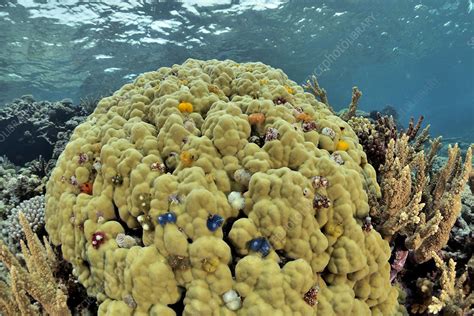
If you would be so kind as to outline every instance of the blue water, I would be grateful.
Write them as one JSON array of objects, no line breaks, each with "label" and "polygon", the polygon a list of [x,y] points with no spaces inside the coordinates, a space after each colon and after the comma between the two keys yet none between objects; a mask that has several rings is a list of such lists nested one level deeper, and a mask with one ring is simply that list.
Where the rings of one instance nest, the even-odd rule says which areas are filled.
[{"label": "blue water", "polygon": [[45,1],[20,0],[16,1],[0,1],[0,105],[24,94],[33,94],[35,98],[52,100],[71,98],[76,102],[86,96],[107,95],[140,73],[182,62],[188,58],[211,59],[233,59],[239,61],[260,61],[282,69],[296,82],[303,83],[310,74],[316,73],[322,86],[328,91],[330,103],[338,110],[349,104],[352,85],[356,85],[364,92],[359,107],[367,111],[391,105],[399,112],[402,122],[406,122],[410,116],[424,115],[432,127],[432,134],[474,143],[474,75],[474,30],[472,26],[474,11],[471,0],[396,1],[392,0],[344,0],[322,1],[298,0],[249,0],[115,1]]}]

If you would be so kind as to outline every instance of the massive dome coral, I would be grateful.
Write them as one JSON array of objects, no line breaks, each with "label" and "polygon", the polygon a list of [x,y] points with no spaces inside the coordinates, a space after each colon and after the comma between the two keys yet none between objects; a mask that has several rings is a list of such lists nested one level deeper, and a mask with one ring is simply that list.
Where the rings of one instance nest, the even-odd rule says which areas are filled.
[{"label": "massive dome coral", "polygon": [[368,162],[355,134],[348,125],[279,70],[260,63],[238,63],[231,61],[203,61],[190,59],[183,64],[143,74],[109,97],[102,99],[94,113],[75,130],[70,142],[60,157],[47,187],[46,224],[52,243],[61,245],[64,258],[72,263],[79,281],[101,302],[99,313],[103,315],[176,315],[397,315],[404,311],[397,301],[398,291],[389,284],[389,245],[366,221],[368,214],[367,190],[379,193],[374,170]]}]

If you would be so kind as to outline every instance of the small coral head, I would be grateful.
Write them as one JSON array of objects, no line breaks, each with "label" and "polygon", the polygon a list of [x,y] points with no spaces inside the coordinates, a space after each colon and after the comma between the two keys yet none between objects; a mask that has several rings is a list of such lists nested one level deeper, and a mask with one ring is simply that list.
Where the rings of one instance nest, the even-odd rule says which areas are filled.
[{"label": "small coral head", "polygon": [[193,112],[193,105],[189,102],[181,102],[180,104],[179,102],[178,108],[181,113],[189,113]]},{"label": "small coral head", "polygon": [[342,224],[338,224],[333,222],[328,222],[325,226],[325,230],[327,233],[329,235],[336,238],[340,237],[344,232],[344,228],[343,228]]},{"label": "small coral head", "polygon": [[220,89],[215,85],[211,85],[213,84],[209,85],[208,84],[208,88],[209,92],[216,94],[219,94],[220,93]]},{"label": "small coral head", "polygon": [[93,232],[92,238],[92,242],[91,240],[92,246],[96,249],[97,249],[101,246],[100,245],[104,243],[105,241],[106,236],[104,232],[99,231],[94,233]]},{"label": "small coral head", "polygon": [[90,195],[92,195],[93,189],[93,184],[91,182],[87,182],[80,185],[80,192],[83,193]]},{"label": "small coral head", "polygon": [[214,214],[215,215],[210,215],[207,220],[207,228],[212,232],[216,231],[219,227],[223,225],[224,220],[220,215]]}]

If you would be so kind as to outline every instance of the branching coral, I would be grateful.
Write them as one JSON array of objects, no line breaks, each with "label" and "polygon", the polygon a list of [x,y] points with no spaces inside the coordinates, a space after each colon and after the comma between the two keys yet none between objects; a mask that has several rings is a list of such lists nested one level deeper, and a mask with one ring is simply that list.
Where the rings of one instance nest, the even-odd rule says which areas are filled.
[{"label": "branching coral", "polygon": [[379,116],[376,121],[372,121],[368,118],[357,116],[353,116],[348,122],[358,136],[359,141],[363,147],[369,161],[377,171],[379,167],[385,163],[385,156],[389,141],[397,138],[397,132],[395,124],[392,117],[386,116]]},{"label": "branching coral", "polygon": [[359,87],[353,87],[352,90],[352,95],[350,104],[349,104],[347,112],[343,113],[341,116],[342,119],[346,121],[350,120],[351,118],[355,116],[358,107],[358,103],[361,96],[362,96],[362,92],[357,88]]},{"label": "branching coral", "polygon": [[441,270],[440,286],[441,288],[438,296],[433,295],[431,301],[428,306],[428,311],[433,314],[437,314],[441,312],[441,314],[457,316],[470,315],[474,314],[474,293],[472,293],[471,285],[465,285],[467,278],[467,271],[457,278],[456,275],[456,264],[453,259],[449,259],[448,265],[433,251],[432,256],[435,261],[437,268]]},{"label": "branching coral", "polygon": [[[436,151],[439,147],[439,139],[434,141],[430,151],[426,157],[423,151],[417,151],[419,142],[415,140],[413,145],[409,145],[409,138],[408,134],[403,134],[399,139],[390,141],[386,154],[385,163],[380,170],[382,197],[379,207],[373,207],[379,220],[378,230],[385,236],[391,238],[396,232],[406,236],[405,245],[410,249],[414,250],[414,257],[417,262],[424,262],[430,259],[432,251],[437,251],[447,244],[449,233],[459,215],[461,208],[461,192],[467,181],[472,168],[472,152],[470,147],[467,152],[464,164],[459,149],[457,145],[449,149],[449,157],[445,166],[439,172],[434,172],[431,168]],[[420,137],[425,138],[425,133],[421,133]]]},{"label": "branching coral", "polygon": [[[453,226],[461,211],[461,194],[472,169],[472,147],[469,148],[466,154],[465,161],[463,164],[459,147],[456,145],[448,150],[449,155],[448,160],[444,168],[437,173],[431,175],[430,182],[424,193],[426,206],[424,213],[426,217],[426,226],[429,226],[429,221],[434,218],[442,216],[442,220],[438,225],[436,233],[430,235],[425,238],[419,231],[424,225],[423,220],[420,224],[414,231],[414,234],[408,239],[406,245],[415,250],[415,260],[418,262],[424,262],[430,259],[433,251],[437,251],[446,245],[449,238],[449,234]],[[424,239],[420,244],[419,240],[420,237]]]},{"label": "branching coral", "polygon": [[323,103],[334,113],[334,111],[330,105],[329,104],[327,93],[325,89],[320,87],[319,83],[316,76],[313,75],[303,86],[307,91],[309,91]]},{"label": "branching coral", "polygon": [[407,131],[401,132],[407,135],[409,139],[409,141],[414,140],[417,136],[418,132],[421,127],[424,117],[422,116],[420,116],[416,124],[415,125],[414,120],[413,116],[410,120],[408,128],[405,130]]},{"label": "branching coral", "polygon": [[[15,315],[18,310],[24,315],[37,315],[41,314],[37,306],[33,305],[29,296],[39,302],[46,313],[59,316],[71,314],[66,304],[67,296],[54,278],[52,268],[55,264],[56,258],[53,250],[45,237],[43,245],[31,229],[27,220],[23,214],[19,213],[20,222],[24,230],[27,242],[27,246],[21,241],[22,254],[26,263],[27,269],[23,268],[19,262],[4,243],[0,240],[0,259],[10,271],[10,277],[11,289],[9,294],[5,282],[1,286],[1,295],[0,304],[2,308],[8,315]],[[13,309],[14,312],[10,314]]]},{"label": "branching coral", "polygon": [[[380,170],[382,196],[379,207],[374,208],[375,212],[370,215],[376,217],[380,224],[376,227],[384,236],[390,237],[410,224],[415,225],[421,221],[418,215],[425,205],[421,203],[422,193],[419,189],[423,189],[426,181],[424,166],[424,158],[423,154],[417,155],[415,160],[412,156],[413,154],[408,144],[408,136],[404,135],[397,141],[391,140],[386,152],[385,163]],[[412,168],[416,170],[416,184],[412,183]]]}]

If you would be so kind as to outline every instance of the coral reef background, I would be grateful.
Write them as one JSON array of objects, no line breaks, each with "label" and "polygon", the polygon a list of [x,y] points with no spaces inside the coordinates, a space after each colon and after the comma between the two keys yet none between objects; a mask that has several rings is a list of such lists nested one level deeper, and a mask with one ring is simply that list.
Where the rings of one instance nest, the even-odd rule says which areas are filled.
[{"label": "coral reef background", "polygon": [[472,160],[474,138],[473,33],[474,0],[399,1],[395,0],[244,0],[50,1],[9,0],[0,2],[0,314],[110,314],[132,312],[197,315],[219,310],[223,315],[256,314],[348,315],[353,314],[474,315],[474,260],[472,256],[474,216],[474,176]]},{"label": "coral reef background", "polygon": [[[472,312],[473,295],[469,284],[473,278],[472,239],[473,181],[471,149],[469,145],[449,147],[441,142],[440,138],[430,138],[429,127],[423,125],[423,119],[412,121],[404,128],[394,118],[397,112],[392,109],[367,113],[356,110],[363,93],[354,87],[348,108],[338,114],[341,123],[345,121],[354,131],[369,161],[376,169],[381,191],[367,188],[370,213],[360,223],[363,230],[380,232],[390,244],[390,281],[400,289],[399,304],[406,307],[410,314],[429,314],[461,315]],[[37,102],[30,96],[25,96],[7,106],[5,120],[9,122],[16,112],[21,116],[23,107],[45,104],[51,110],[42,112],[26,124],[17,124],[14,135],[27,135],[33,126],[40,131],[50,131],[48,118],[55,108],[64,113],[78,113],[77,117],[66,115],[49,137],[56,139],[56,143],[43,143],[41,154],[48,152],[47,160],[41,156],[22,165],[14,165],[6,155],[1,159],[2,211],[2,248],[0,256],[10,272],[4,271],[0,304],[5,311],[14,310],[20,306],[21,310],[30,313],[45,311],[52,313],[87,312],[95,313],[98,307],[94,297],[88,297],[85,290],[77,281],[77,274],[68,263],[63,260],[60,249],[52,247],[47,239],[40,243],[34,240],[34,233],[41,237],[48,237],[44,228],[44,202],[45,184],[57,156],[53,152],[61,152],[74,129],[96,105],[85,102],[77,106],[68,101],[54,102]],[[328,308],[326,292],[319,287],[308,289],[303,300],[310,306],[321,301],[320,309]],[[302,93],[297,86],[285,86],[273,100],[273,107],[283,107],[296,94]],[[326,93],[315,78],[304,87],[333,112]],[[165,168],[186,168],[197,156],[186,157],[182,152],[179,156],[181,163],[173,160],[173,154],[164,163]],[[83,158],[81,149],[71,161],[77,160],[79,170],[84,163],[99,171],[101,167],[89,152]],[[305,133],[315,131],[309,115],[296,108],[295,116]],[[132,236],[118,234],[115,241],[120,247],[129,248],[140,244],[133,232]],[[169,265],[181,273],[190,267],[181,254],[167,260]],[[86,196],[93,193],[83,186],[80,174],[76,174],[79,178],[71,177],[65,180]],[[187,71],[182,72],[163,69],[158,80],[164,80],[164,89],[174,89],[166,83],[168,70],[172,76],[186,75]],[[181,102],[176,107],[177,113],[182,112],[184,116],[196,110],[191,102]],[[333,146],[322,140],[336,137],[331,128],[319,127],[322,139],[321,146]],[[321,211],[330,206],[322,195],[316,195],[312,206]],[[222,298],[228,308],[241,308],[236,303],[234,294],[230,293]],[[133,297],[124,296],[121,308],[137,308],[137,303]],[[270,128],[264,136],[266,143],[278,139],[282,135]],[[210,258],[202,262],[204,271],[214,271],[216,264]],[[249,124],[262,124],[265,117],[248,115]],[[339,237],[338,226],[325,225],[325,232]],[[89,295],[99,297],[99,302],[104,300],[100,287],[89,291]],[[94,233],[92,243],[100,246],[102,238],[109,236]],[[345,141],[338,141],[335,148],[343,152],[349,148]],[[125,178],[113,176],[111,180],[114,186],[121,186]],[[219,97],[221,90],[211,85],[208,90]],[[276,252],[284,265],[288,259],[283,252]],[[138,222],[144,231],[149,219],[140,220],[138,215]],[[101,310],[114,310],[115,306],[109,301]],[[318,178],[313,186],[325,186],[323,178]],[[56,288],[61,292],[36,291],[43,288]],[[183,305],[171,305],[173,311],[183,311]],[[234,179],[245,183],[245,172]],[[238,205],[238,196],[230,198],[229,203]],[[177,85],[184,86],[188,82],[182,77]],[[32,298],[42,304],[29,306]],[[325,275],[326,282],[335,282],[329,275]],[[260,79],[260,85],[268,85],[267,79]],[[254,139],[256,145],[263,146],[262,140]],[[28,271],[22,267],[23,260],[27,263]],[[208,229],[213,229],[214,222],[208,223]],[[40,137],[30,143],[40,142],[44,140]],[[15,153],[13,158],[22,157],[21,153]],[[271,245],[279,240],[270,238]],[[234,243],[240,244],[234,233]],[[250,89],[246,82],[241,88]],[[13,281],[15,285],[12,290],[8,290]],[[22,288],[24,292],[17,292],[16,288]],[[28,243],[29,251],[22,245]],[[46,274],[49,278],[37,278]],[[395,187],[397,194],[390,193]],[[440,183],[451,185],[439,187]],[[101,107],[107,107],[107,100]]]}]

